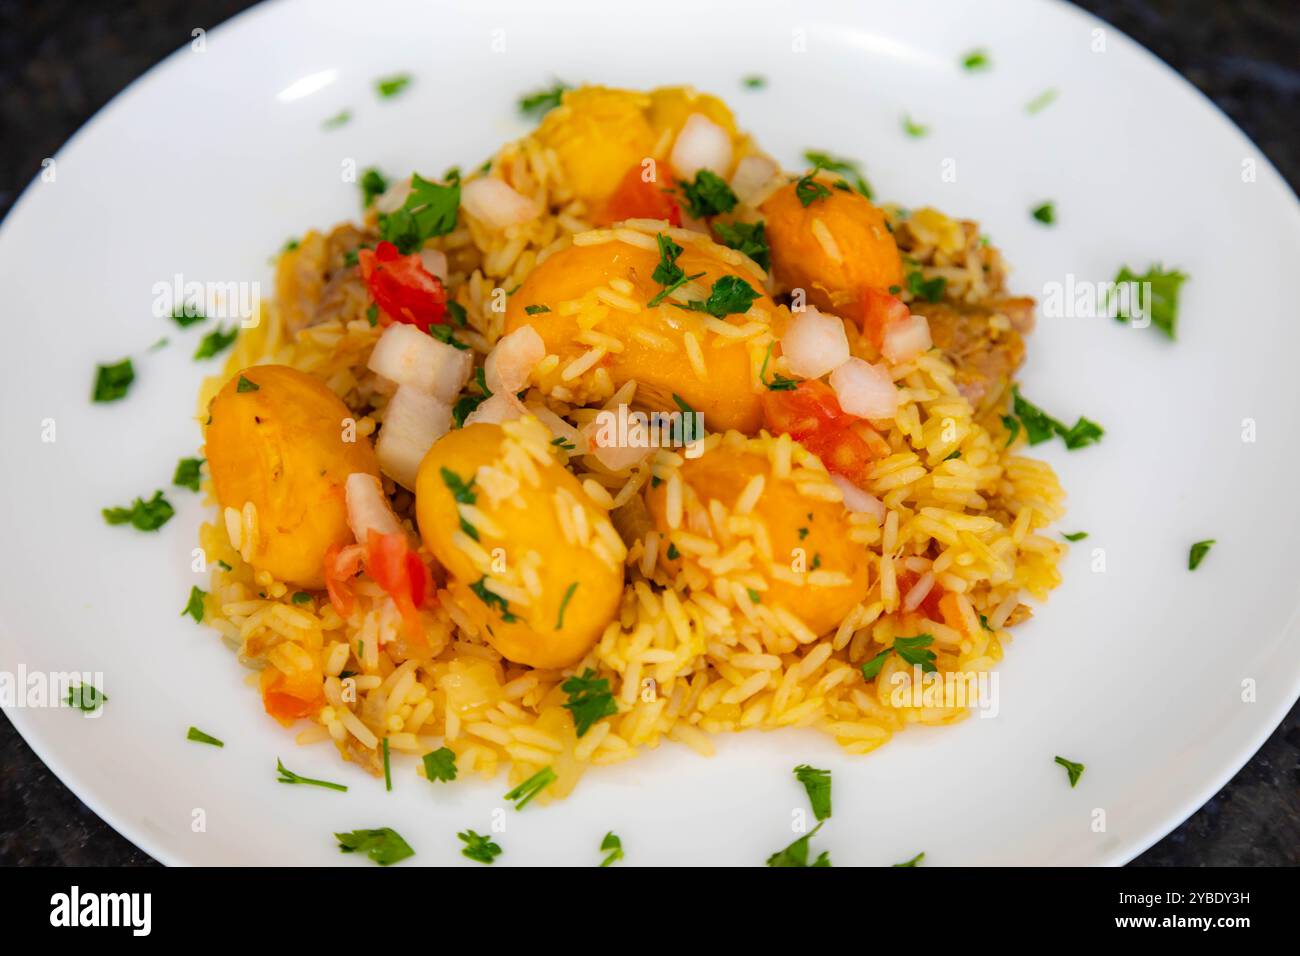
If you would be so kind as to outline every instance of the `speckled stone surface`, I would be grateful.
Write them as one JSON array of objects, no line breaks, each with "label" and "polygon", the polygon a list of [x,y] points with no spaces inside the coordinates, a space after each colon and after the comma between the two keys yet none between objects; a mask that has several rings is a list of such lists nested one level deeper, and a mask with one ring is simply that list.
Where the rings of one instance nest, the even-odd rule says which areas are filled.
[{"label": "speckled stone surface", "polygon": [[[194,26],[211,28],[247,4],[228,0],[127,0],[110,4],[0,0],[0,216],[5,212],[48,157],[97,110],[133,79],[187,40]],[[1295,189],[1300,171],[1300,8],[1295,0],[1085,0],[1080,4],[1139,40],[1210,96],[1266,153]],[[1295,709],[1241,772],[1189,820],[1135,861],[1140,866],[1300,865],[1300,710]],[[154,862],[106,825],[66,789],[4,721],[0,721],[0,864],[147,865]]]}]

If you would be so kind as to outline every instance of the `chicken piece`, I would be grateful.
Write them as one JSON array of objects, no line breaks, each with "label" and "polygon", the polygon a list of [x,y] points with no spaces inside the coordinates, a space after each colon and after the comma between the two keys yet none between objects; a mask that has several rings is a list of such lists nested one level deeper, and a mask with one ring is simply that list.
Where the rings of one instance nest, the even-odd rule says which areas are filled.
[{"label": "chicken piece", "polygon": [[916,300],[911,303],[912,312],[926,316],[934,346],[942,350],[956,368],[955,383],[974,408],[977,417],[1000,405],[1025,357],[1024,335],[1032,330],[1034,301],[1031,297],[995,299],[973,305],[957,304],[946,301],[935,303]]}]

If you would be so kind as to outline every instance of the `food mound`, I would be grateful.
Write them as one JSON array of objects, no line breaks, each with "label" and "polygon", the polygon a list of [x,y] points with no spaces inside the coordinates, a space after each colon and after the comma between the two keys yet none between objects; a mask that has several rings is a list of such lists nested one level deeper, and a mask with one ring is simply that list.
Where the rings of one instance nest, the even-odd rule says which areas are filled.
[{"label": "food mound", "polygon": [[668,738],[710,755],[713,734],[750,728],[816,727],[855,755],[877,748],[908,723],[945,724],[967,716],[971,703],[944,692],[995,667],[1014,628],[1057,583],[1062,545],[1040,532],[1061,515],[1063,494],[1049,465],[1016,454],[1025,439],[1008,410],[1034,302],[1006,294],[1004,261],[972,222],[874,203],[854,164],[820,155],[810,168],[785,172],[741,131],[723,101],[680,87],[641,93],[590,86],[568,91],[534,131],[471,172],[393,181],[367,172],[363,221],[305,235],[279,255],[273,301],[241,336],[223,376],[205,383],[199,406],[218,518],[200,533],[214,575],[205,615],[255,674],[266,713],[375,773],[392,772],[394,755],[432,756],[415,769],[543,781],[542,801],[566,795],[590,766],[618,763]]}]

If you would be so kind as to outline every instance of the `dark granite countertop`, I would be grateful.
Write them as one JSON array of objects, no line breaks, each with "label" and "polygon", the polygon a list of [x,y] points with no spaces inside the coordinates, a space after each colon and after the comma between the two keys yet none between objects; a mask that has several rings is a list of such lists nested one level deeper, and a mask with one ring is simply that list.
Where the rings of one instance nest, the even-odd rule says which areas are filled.
[{"label": "dark granite countertop", "polygon": [[[62,0],[0,1],[0,217],[40,167],[77,128],[128,83],[185,41],[194,26],[212,27],[248,4],[232,0],[125,0],[112,5]],[[1213,99],[1264,151],[1294,187],[1300,184],[1300,9],[1294,0],[1083,0],[1079,3],[1146,45]],[[1241,772],[1190,819],[1135,861],[1135,865],[1300,865],[1300,710],[1294,710]],[[65,788],[20,739],[6,719],[0,722],[0,864],[145,865],[153,861],[107,826]]]}]

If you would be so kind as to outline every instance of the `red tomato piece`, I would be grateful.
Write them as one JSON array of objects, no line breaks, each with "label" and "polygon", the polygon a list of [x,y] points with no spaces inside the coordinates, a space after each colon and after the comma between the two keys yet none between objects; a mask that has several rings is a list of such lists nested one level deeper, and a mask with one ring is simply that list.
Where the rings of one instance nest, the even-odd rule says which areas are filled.
[{"label": "red tomato piece", "polygon": [[432,577],[430,570],[412,549],[406,536],[399,532],[384,534],[371,530],[366,544],[366,571],[393,600],[402,616],[408,639],[413,642],[423,642],[423,630],[418,611],[433,594]]},{"label": "red tomato piece", "polygon": [[910,311],[905,303],[896,297],[867,287],[862,294],[862,312],[861,327],[877,350],[881,348],[887,326],[895,322],[905,320],[910,316]]},{"label": "red tomato piece", "polygon": [[410,324],[427,331],[430,325],[443,323],[446,314],[447,296],[441,281],[426,269],[418,253],[402,256],[391,242],[379,242],[374,250],[364,249],[357,252],[361,275],[377,305],[390,320]]},{"label": "red tomato piece", "polygon": [[831,388],[819,380],[803,380],[793,390],[765,392],[762,399],[766,426],[775,433],[788,433],[806,449],[819,457],[828,471],[841,475],[857,485],[865,484],[869,469],[876,456],[858,429],[865,427],[859,420],[843,412]]},{"label": "red tomato piece", "polygon": [[673,194],[665,185],[672,182],[671,174],[665,163],[656,164],[657,181],[647,182],[643,179],[643,168],[639,163],[630,168],[614,192],[606,201],[599,225],[637,218],[667,220],[671,226],[681,226],[681,209]]},{"label": "red tomato piece", "polygon": [[354,603],[354,596],[352,590],[352,580],[360,570],[365,550],[361,545],[350,545],[346,547],[331,545],[326,551],[324,558],[324,565],[326,584],[331,603],[341,617],[346,618],[351,614]]}]

